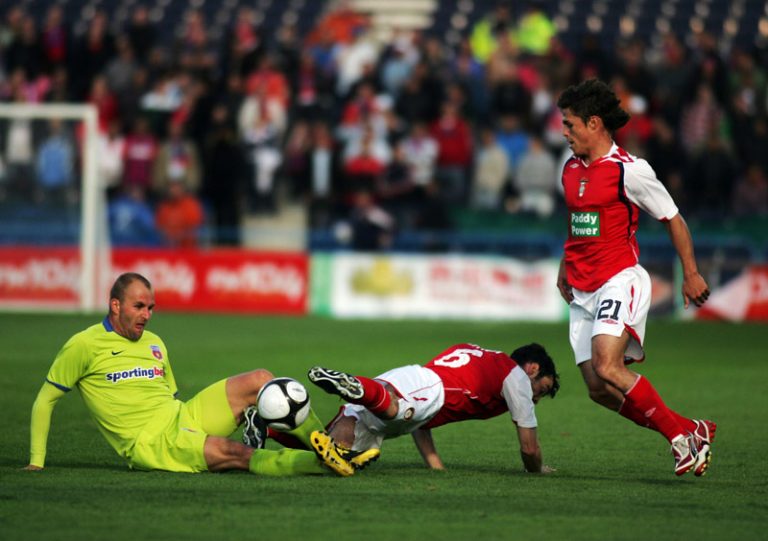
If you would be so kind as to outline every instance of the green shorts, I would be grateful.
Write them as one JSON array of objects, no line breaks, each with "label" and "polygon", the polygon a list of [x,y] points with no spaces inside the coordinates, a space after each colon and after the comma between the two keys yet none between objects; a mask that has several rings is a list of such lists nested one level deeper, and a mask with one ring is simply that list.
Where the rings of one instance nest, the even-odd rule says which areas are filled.
[{"label": "green shorts", "polygon": [[132,469],[147,470],[161,470],[175,472],[202,472],[208,470],[204,452],[205,440],[210,435],[227,437],[237,429],[237,423],[228,401],[226,391],[226,380],[221,380],[206,388],[186,402],[176,401],[166,410],[158,413],[157,417],[145,426],[137,438],[129,455],[129,465]]}]

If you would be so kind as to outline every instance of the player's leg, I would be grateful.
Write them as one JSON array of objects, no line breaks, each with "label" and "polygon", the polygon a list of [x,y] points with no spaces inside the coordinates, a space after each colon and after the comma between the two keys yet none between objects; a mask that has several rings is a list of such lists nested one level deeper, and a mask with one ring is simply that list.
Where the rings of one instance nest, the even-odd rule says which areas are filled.
[{"label": "player's leg", "polygon": [[339,444],[351,449],[353,448],[355,441],[355,430],[358,418],[344,414],[344,407],[342,410],[332,422],[330,423],[328,432]]},{"label": "player's leg", "polygon": [[709,460],[709,446],[702,443],[691,435],[690,431],[695,428],[695,423],[670,410],[647,379],[628,369],[625,363],[626,359],[641,361],[645,358],[642,346],[650,303],[651,281],[646,271],[639,265],[623,271],[610,280],[594,294],[583,296],[585,311],[593,315],[590,354],[591,365],[596,376],[622,393],[624,399],[617,409],[622,415],[641,425],[659,431],[670,441],[676,463],[675,472],[679,475],[695,467],[698,472],[700,462]]},{"label": "player's leg", "polygon": [[[266,438],[264,425],[260,423],[254,411],[248,409],[255,404],[257,396],[262,387],[275,376],[269,371],[264,369],[257,369],[252,371],[227,378],[208,387],[191,399],[188,404],[208,434],[219,436],[227,436],[246,420],[246,412],[250,413],[246,423],[248,432],[244,437],[252,447],[259,447]],[[307,449],[311,449],[310,434],[317,430],[323,430],[324,426],[311,409],[307,419],[300,427],[288,433],[298,438]]]},{"label": "player's leg", "polygon": [[624,364],[624,352],[630,336],[625,332],[622,336],[598,335],[593,337],[593,349],[592,366],[597,376],[622,392],[629,407],[636,411],[642,412],[650,424],[665,436],[670,442],[676,438],[686,434],[686,430],[681,427],[677,420],[671,413],[649,381],[645,378],[630,370]]},{"label": "player's leg", "polygon": [[578,365],[583,379],[587,387],[590,399],[602,406],[613,411],[619,411],[624,401],[623,394],[617,389],[598,376],[595,372],[591,360],[587,360]]},{"label": "player's leg", "polygon": [[325,430],[325,425],[320,420],[314,410],[310,409],[307,419],[300,425],[294,429],[289,431],[285,431],[284,434],[295,438],[308,448],[312,449],[312,434],[319,431],[322,432]]},{"label": "player's leg", "polygon": [[624,400],[621,392],[606,381],[598,376],[594,369],[592,361],[592,333],[598,297],[598,293],[586,293],[574,289],[575,297],[569,308],[569,339],[574,353],[575,361],[585,382],[590,399],[602,406],[614,411],[618,410]]},{"label": "player's leg", "polygon": [[625,358],[641,360],[645,357],[642,346],[650,303],[651,281],[647,272],[640,265],[624,270],[613,277],[589,298],[589,312],[593,315],[591,338],[591,365],[597,377],[620,391],[624,396],[626,412],[634,416],[639,411],[651,425],[662,433],[671,442],[687,433],[667,407],[648,380],[627,368]]},{"label": "player's leg", "polygon": [[371,433],[365,423],[358,423],[358,419],[351,410],[351,408],[363,408],[357,405],[346,405],[329,424],[329,432],[331,436],[337,443],[342,452],[342,456],[357,470],[361,470],[378,459],[380,455],[380,449],[383,439],[383,435]]},{"label": "player's leg", "polygon": [[[652,430],[656,429],[641,412],[633,407],[624,397],[623,393],[599,377],[595,372],[590,359],[578,365],[587,386],[590,398],[597,403],[618,413],[638,425]],[[670,413],[675,417],[680,425],[689,432],[700,433],[699,437],[709,443],[714,438],[715,424],[710,421],[698,421],[687,418],[670,409]]]},{"label": "player's leg", "polygon": [[244,420],[244,412],[250,405],[254,404],[259,391],[264,384],[274,377],[268,370],[259,369],[218,381],[202,390],[186,403],[191,414],[201,425],[206,433],[213,436],[229,436]]},{"label": "player's leg", "polygon": [[[339,475],[346,476],[351,475],[355,471],[347,464],[339,464],[333,467],[323,460],[322,451],[315,452],[293,449],[268,450],[264,449],[254,449],[243,444],[223,437],[209,436],[206,440],[204,448],[205,459],[210,471],[245,470],[259,475],[276,476],[287,476],[307,474],[323,474],[328,472],[327,467]],[[324,443],[331,441],[329,437]]]},{"label": "player's leg", "polygon": [[698,475],[702,475],[706,470],[711,459],[710,446],[698,440],[678,422],[679,415],[675,415],[666,405],[648,379],[625,368],[623,354],[626,338],[606,335],[593,336],[593,367],[597,375],[624,393],[625,402],[632,411],[631,415],[639,418],[638,411],[645,419],[649,426],[664,435],[670,443],[675,460],[675,474],[680,475],[692,470]]},{"label": "player's leg", "polygon": [[239,425],[243,422],[243,413],[246,408],[256,403],[257,396],[262,387],[269,381],[274,379],[274,375],[269,371],[264,369],[257,369],[252,371],[230,377],[226,379],[226,394],[231,410]]},{"label": "player's leg", "polygon": [[392,419],[397,413],[397,398],[391,390],[386,387],[384,383],[378,380],[346,373],[317,366],[308,370],[308,377],[313,383],[329,393],[339,396],[350,403],[363,406],[374,414],[384,419]]}]

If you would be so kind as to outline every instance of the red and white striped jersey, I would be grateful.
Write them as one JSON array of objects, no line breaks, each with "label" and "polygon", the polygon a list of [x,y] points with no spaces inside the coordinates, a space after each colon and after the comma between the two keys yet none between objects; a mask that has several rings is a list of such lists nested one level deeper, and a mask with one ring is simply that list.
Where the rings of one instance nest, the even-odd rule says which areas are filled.
[{"label": "red and white striped jersey", "polygon": [[675,203],[646,160],[635,157],[613,143],[608,154],[588,165],[575,156],[568,160],[564,166],[562,178],[565,200],[568,211],[568,237],[565,243],[565,261],[568,280],[573,287],[583,291],[594,291],[620,271],[638,263],[639,253],[636,236],[640,208],[658,220],[667,221],[679,213]]},{"label": "red and white striped jersey", "polygon": [[529,376],[506,354],[499,351],[488,350],[472,344],[453,345],[424,366],[436,373],[442,379],[445,397],[443,406],[435,417],[426,424],[424,428],[434,428],[448,423],[470,419],[487,419],[509,411],[513,419],[520,427],[531,428],[538,426],[534,411],[533,394]]}]

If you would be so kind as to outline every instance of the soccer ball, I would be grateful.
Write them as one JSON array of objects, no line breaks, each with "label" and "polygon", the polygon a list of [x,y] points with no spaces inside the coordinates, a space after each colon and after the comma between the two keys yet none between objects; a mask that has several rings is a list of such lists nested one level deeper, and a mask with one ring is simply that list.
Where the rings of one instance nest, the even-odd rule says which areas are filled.
[{"label": "soccer ball", "polygon": [[258,415],[266,422],[269,427],[282,431],[288,431],[294,429],[300,425],[307,419],[310,409],[310,400],[307,391],[303,385],[292,378],[281,377],[273,379],[264,385],[257,396],[256,403]]}]

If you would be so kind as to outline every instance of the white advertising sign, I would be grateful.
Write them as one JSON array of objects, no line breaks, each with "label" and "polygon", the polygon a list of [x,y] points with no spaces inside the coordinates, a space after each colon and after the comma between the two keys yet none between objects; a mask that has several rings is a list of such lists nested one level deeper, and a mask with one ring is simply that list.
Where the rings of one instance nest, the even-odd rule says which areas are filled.
[{"label": "white advertising sign", "polygon": [[330,283],[327,291],[329,313],[338,317],[373,317],[520,320],[562,320],[565,314],[565,305],[555,286],[559,262],[553,259],[530,263],[501,257],[400,255],[339,254],[331,256],[326,276]]}]

